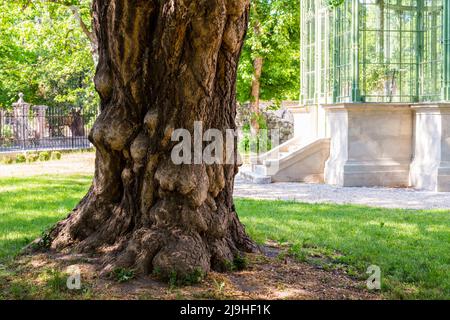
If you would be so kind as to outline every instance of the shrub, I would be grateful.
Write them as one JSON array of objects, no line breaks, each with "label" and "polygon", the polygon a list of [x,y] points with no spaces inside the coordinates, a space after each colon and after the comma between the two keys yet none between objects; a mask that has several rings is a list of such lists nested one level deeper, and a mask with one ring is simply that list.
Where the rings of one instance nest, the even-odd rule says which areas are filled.
[{"label": "shrub", "polygon": [[246,153],[250,151],[250,138],[249,134],[245,133],[240,141],[239,140],[238,150],[243,153]]},{"label": "shrub", "polygon": [[6,139],[12,138],[14,135],[13,130],[11,125],[8,125],[4,124],[2,132],[2,137]]},{"label": "shrub", "polygon": [[23,154],[18,154],[16,157],[16,163],[23,163],[27,161],[25,160],[27,160],[25,155]]},{"label": "shrub", "polygon": [[121,283],[126,282],[132,280],[135,276],[134,271],[132,270],[127,269],[123,268],[117,268],[113,270],[113,276],[117,282]]},{"label": "shrub", "polygon": [[61,152],[57,151],[53,151],[52,153],[51,151],[51,160],[60,160],[62,156]]},{"label": "shrub", "polygon": [[39,240],[35,246],[35,249],[46,249],[50,248],[51,244],[51,240],[50,233],[49,231],[43,231]]},{"label": "shrub", "polygon": [[50,153],[45,151],[41,152],[39,154],[39,161],[46,161],[50,160]]},{"label": "shrub", "polygon": [[205,274],[201,269],[197,268],[195,268],[192,272],[188,273],[182,280],[182,284],[185,285],[193,285],[199,283],[204,279],[205,275]]},{"label": "shrub", "polygon": [[164,277],[160,277],[161,279],[166,280],[168,281],[169,287],[173,288],[179,286],[185,286],[194,285],[199,283],[205,278],[206,274],[199,268],[195,268],[195,269],[183,276],[181,276],[174,270],[172,270],[168,276]]},{"label": "shrub", "polygon": [[27,162],[35,162],[39,159],[39,155],[35,153],[29,153],[31,154],[27,154],[26,157]]},{"label": "shrub", "polygon": [[190,272],[182,276],[178,274],[176,270],[172,270],[167,274],[162,273],[158,267],[154,267],[152,274],[159,279],[163,281],[167,281],[170,288],[174,288],[180,286],[184,286],[193,285],[201,282],[205,278],[206,274],[200,268],[196,268]]},{"label": "shrub", "polygon": [[246,269],[248,265],[249,264],[247,258],[243,255],[238,254],[233,260],[234,271],[235,270],[240,271]]},{"label": "shrub", "polygon": [[10,157],[4,157],[3,159],[2,157],[1,163],[6,164],[11,164],[13,163],[15,159]]}]

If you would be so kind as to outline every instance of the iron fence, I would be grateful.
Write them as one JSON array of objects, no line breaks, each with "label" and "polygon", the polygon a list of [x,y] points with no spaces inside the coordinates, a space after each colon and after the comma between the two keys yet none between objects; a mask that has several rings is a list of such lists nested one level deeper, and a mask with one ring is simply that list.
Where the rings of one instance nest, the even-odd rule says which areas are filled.
[{"label": "iron fence", "polygon": [[43,106],[32,106],[25,103],[18,106],[15,106],[13,110],[0,110],[0,152],[8,152],[34,150],[41,150],[56,149],[60,150],[69,149],[81,149],[93,147],[88,139],[88,134],[97,115],[96,112],[88,112],[73,108],[58,108]]}]

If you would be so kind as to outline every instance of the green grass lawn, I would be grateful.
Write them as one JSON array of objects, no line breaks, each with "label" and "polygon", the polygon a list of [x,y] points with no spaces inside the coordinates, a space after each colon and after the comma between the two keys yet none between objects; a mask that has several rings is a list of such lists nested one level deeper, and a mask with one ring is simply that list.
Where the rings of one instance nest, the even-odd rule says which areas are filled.
[{"label": "green grass lawn", "polygon": [[0,178],[0,264],[18,253],[22,247],[34,239],[60,219],[64,218],[83,196],[87,191],[92,178],[88,176],[77,175],[79,176],[36,176],[25,178]]},{"label": "green grass lawn", "polygon": [[[356,277],[367,277],[365,271],[370,264],[381,266],[382,276],[383,292],[387,297],[398,298],[433,298],[450,299],[450,213],[446,211],[424,211],[380,209],[346,205],[315,205],[291,202],[246,200],[237,199],[236,203],[239,214],[249,233],[257,242],[262,243],[271,240],[286,244],[289,252],[300,260],[319,265],[326,269],[340,269]],[[63,217],[69,212],[88,189],[91,177],[84,175],[74,176],[41,176],[25,178],[0,178],[0,263],[7,263],[26,244]]]},{"label": "green grass lawn", "polygon": [[236,203],[241,219],[245,224],[247,230],[256,241],[262,243],[268,240],[274,240],[281,243],[286,242],[291,245],[291,252],[301,260],[319,264],[326,268],[340,268],[355,276],[368,278],[365,272],[368,266],[373,264],[381,267],[382,277],[382,289],[391,298],[405,298],[450,299],[450,212],[446,211],[409,210],[370,208],[361,206],[345,205],[307,204],[290,202],[274,201],[237,200]]}]

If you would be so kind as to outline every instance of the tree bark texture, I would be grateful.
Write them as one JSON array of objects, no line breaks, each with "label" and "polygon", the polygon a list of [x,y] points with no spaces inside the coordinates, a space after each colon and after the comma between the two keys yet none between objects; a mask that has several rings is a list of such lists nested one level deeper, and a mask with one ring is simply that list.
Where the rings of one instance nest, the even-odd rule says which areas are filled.
[{"label": "tree bark texture", "polygon": [[174,272],[183,277],[199,269],[204,272],[211,270],[224,271],[232,260],[243,252],[254,251],[256,247],[246,234],[237,216],[232,198],[234,178],[238,168],[235,164],[196,165],[192,164],[174,165],[170,156],[174,143],[170,137],[175,128],[185,128],[193,133],[194,121],[203,121],[203,128],[234,129],[236,112],[235,87],[237,66],[248,22],[249,0],[93,0],[93,25],[98,41],[99,61],[95,78],[96,88],[101,98],[101,112],[88,136],[96,148],[96,164],[94,181],[88,193],[67,218],[56,225],[50,234],[53,249],[103,254],[105,271],[118,267],[133,268],[139,272],[148,273],[156,270],[165,277]]}]

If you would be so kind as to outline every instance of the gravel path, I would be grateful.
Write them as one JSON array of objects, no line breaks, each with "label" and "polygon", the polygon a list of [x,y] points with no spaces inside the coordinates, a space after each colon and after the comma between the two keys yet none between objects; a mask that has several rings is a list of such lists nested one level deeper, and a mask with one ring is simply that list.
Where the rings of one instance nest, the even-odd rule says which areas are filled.
[{"label": "gravel path", "polygon": [[[293,200],[310,203],[360,204],[376,207],[420,209],[450,209],[450,193],[438,193],[419,191],[412,189],[366,188],[337,187],[326,185],[295,183],[277,183],[262,185],[249,183],[237,177],[235,185],[235,196],[243,198]],[[0,165],[0,177],[23,177],[44,174],[68,175],[75,174],[93,174],[95,153],[75,153],[73,154],[64,154],[60,161],[38,162],[30,164]]]},{"label": "gravel path", "polygon": [[338,187],[322,184],[286,183],[277,183],[257,185],[244,181],[240,178],[236,178],[234,196],[244,198],[266,199],[275,200],[292,200],[309,203],[359,204],[374,207],[399,208],[412,209],[450,209],[450,193],[438,193],[422,191],[418,191],[413,189],[371,188]]},{"label": "gravel path", "polygon": [[5,177],[25,177],[46,174],[65,175],[88,174],[94,174],[95,158],[95,153],[91,152],[86,152],[82,153],[64,153],[61,160],[57,160],[42,162],[39,161],[31,163],[11,164],[5,165],[0,163],[0,178]]}]

